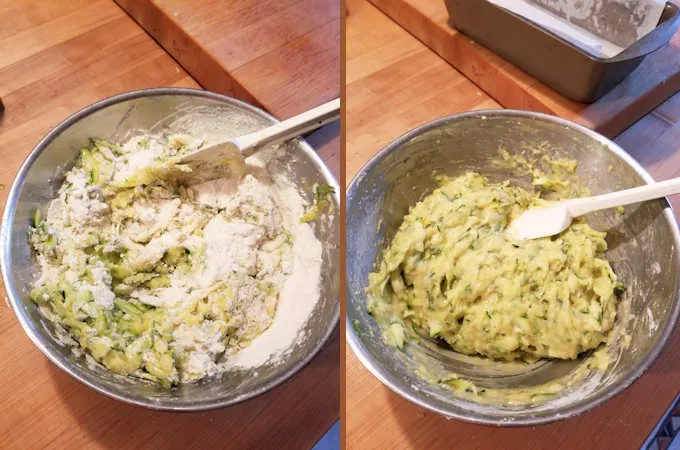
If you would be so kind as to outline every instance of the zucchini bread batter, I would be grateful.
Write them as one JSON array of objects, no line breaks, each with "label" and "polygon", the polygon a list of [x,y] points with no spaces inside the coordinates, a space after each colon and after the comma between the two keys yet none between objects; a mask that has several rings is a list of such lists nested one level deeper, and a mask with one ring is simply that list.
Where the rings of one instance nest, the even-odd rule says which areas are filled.
[{"label": "zucchini bread batter", "polygon": [[51,201],[45,219],[37,211],[30,239],[42,270],[30,295],[46,316],[64,327],[86,353],[114,372],[153,380],[167,386],[196,380],[222,371],[225,358],[245,347],[272,324],[282,286],[293,270],[292,249],[295,238],[288,225],[299,218],[288,219],[274,186],[251,174],[232,179],[215,179],[191,187],[170,178],[142,184],[129,182],[139,175],[139,169],[170,161],[173,156],[200,145],[189,137],[175,136],[163,141],[143,137],[134,139],[121,146],[94,140],[89,148],[84,149],[76,166],[68,172],[56,199]]},{"label": "zucchini bread batter", "polygon": [[510,222],[525,210],[545,202],[535,194],[507,183],[493,184],[477,173],[468,173],[455,179],[440,179],[438,188],[410,210],[383,256],[379,267],[369,275],[368,310],[382,326],[387,344],[402,348],[412,330],[419,335],[443,340],[455,350],[468,355],[480,355],[495,359],[535,361],[540,358],[574,359],[582,352],[599,347],[615,323],[617,298],[615,292],[621,287],[604,254],[607,248],[605,234],[594,230],[584,222],[575,222],[565,231],[556,237],[522,241],[514,240],[506,231]]}]

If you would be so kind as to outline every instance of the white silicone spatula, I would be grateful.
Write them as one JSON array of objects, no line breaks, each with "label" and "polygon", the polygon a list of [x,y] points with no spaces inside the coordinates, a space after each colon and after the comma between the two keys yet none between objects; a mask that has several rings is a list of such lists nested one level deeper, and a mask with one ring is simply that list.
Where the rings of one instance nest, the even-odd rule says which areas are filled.
[{"label": "white silicone spatula", "polygon": [[508,231],[515,239],[533,239],[555,235],[565,230],[571,223],[574,218],[596,211],[659,198],[673,194],[680,193],[680,177],[665,181],[601,195],[589,197],[571,199],[554,203],[544,207],[531,208],[523,213],[511,223]]},{"label": "white silicone spatula", "polygon": [[265,145],[279,143],[296,137],[306,132],[313,130],[338,119],[340,114],[340,100],[336,99],[298,115],[261,130],[206,147],[192,153],[181,156],[177,162],[201,161],[214,161],[222,159],[229,159],[246,157]]}]

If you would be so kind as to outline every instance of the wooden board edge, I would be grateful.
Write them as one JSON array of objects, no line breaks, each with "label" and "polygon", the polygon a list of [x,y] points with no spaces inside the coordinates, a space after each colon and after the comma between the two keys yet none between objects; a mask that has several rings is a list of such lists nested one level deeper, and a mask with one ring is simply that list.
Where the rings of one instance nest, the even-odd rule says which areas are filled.
[{"label": "wooden board edge", "polygon": [[[171,17],[151,1],[147,0],[114,0],[115,3],[141,27],[181,66],[205,89],[217,92],[237,98],[264,109],[260,102],[258,102],[254,95],[233,77],[223,71],[218,61],[214,59],[206,49],[189,34]],[[172,38],[180,35],[180,39]],[[194,55],[189,57],[184,55]]]}]

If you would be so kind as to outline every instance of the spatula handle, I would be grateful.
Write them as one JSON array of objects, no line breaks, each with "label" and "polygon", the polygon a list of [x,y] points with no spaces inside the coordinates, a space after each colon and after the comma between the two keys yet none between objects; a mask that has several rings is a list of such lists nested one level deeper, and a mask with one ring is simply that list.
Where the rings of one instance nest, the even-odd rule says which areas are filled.
[{"label": "spatula handle", "polygon": [[340,99],[335,99],[303,113],[256,132],[233,139],[233,142],[239,146],[243,155],[248,156],[256,149],[265,145],[284,141],[301,135],[338,119],[340,115]]},{"label": "spatula handle", "polygon": [[577,217],[594,211],[627,205],[653,199],[664,197],[668,195],[680,193],[680,177],[629,189],[591,197],[580,198],[567,201],[567,206],[572,217]]}]

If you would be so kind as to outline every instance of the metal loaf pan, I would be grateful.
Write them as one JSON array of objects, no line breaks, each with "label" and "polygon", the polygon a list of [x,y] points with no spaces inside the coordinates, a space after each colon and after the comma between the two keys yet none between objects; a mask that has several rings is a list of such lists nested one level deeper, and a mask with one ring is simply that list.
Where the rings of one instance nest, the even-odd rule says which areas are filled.
[{"label": "metal loaf pan", "polygon": [[616,86],[640,64],[644,57],[668,43],[680,25],[680,8],[668,1],[657,28],[617,56],[607,59],[594,57],[534,23],[485,0],[445,0],[452,24],[459,30],[479,43],[489,48],[570,99],[585,103],[592,103]]}]

